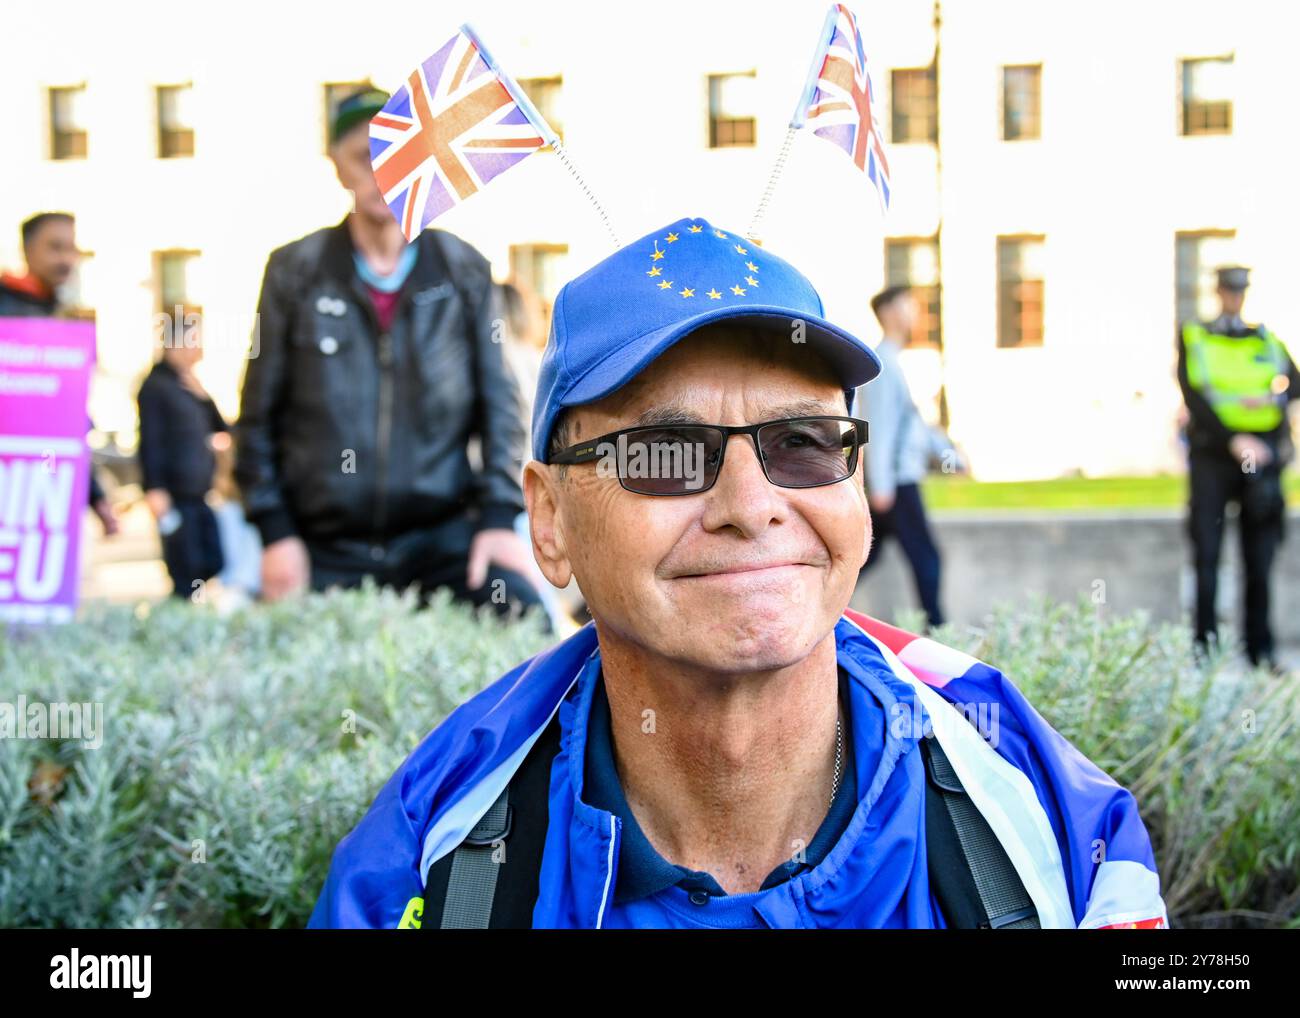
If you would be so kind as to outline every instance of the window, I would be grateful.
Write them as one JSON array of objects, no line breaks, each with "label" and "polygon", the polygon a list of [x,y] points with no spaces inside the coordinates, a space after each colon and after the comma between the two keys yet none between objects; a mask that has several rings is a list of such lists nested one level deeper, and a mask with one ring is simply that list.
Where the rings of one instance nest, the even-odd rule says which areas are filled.
[{"label": "window", "polygon": [[1040,123],[1041,91],[1041,65],[1003,66],[1002,96],[1003,100],[1002,134],[1003,140],[1037,139],[1041,136]]},{"label": "window", "polygon": [[563,140],[563,121],[561,103],[562,77],[556,77],[520,79],[518,83],[537,110],[556,133]]},{"label": "window", "polygon": [[50,158],[55,160],[84,159],[87,155],[87,132],[85,120],[85,85],[51,88],[49,94],[50,138]]},{"label": "window", "polygon": [[912,333],[907,342],[908,348],[926,348],[941,349],[941,290],[938,270],[939,250],[936,238],[901,238],[885,240],[886,286],[906,285],[910,287],[918,310]]},{"label": "window", "polygon": [[192,85],[180,85],[158,86],[157,91],[158,158],[190,157],[194,155],[194,131],[191,100]]},{"label": "window", "polygon": [[1175,252],[1176,318],[1179,323],[1191,319],[1211,320],[1220,312],[1217,296],[1217,266],[1234,263],[1235,232],[1230,230],[1177,232],[1175,239]]},{"label": "window", "polygon": [[67,316],[81,320],[94,321],[96,316],[94,281],[95,274],[94,255],[90,252],[80,252],[77,264],[72,275],[62,288],[60,296],[61,304]]},{"label": "window", "polygon": [[936,79],[933,67],[926,68],[896,69],[891,72],[891,140],[898,143],[911,142],[935,142],[937,138],[937,100],[935,84]]},{"label": "window", "polygon": [[324,141],[324,150],[328,153],[330,142],[330,131],[339,106],[344,100],[361,91],[374,88],[373,84],[368,81],[326,83],[323,87],[323,99],[324,121],[323,133]]},{"label": "window", "polygon": [[1044,238],[1040,236],[1016,236],[997,238],[998,287],[997,346],[1007,348],[1043,345],[1043,302],[1044,296],[1043,265]]},{"label": "window", "polygon": [[708,80],[710,121],[709,148],[753,146],[756,142],[755,72],[738,74],[710,75]]},{"label": "window", "polygon": [[1231,85],[1233,56],[1182,60],[1181,65],[1181,135],[1229,134],[1232,128],[1232,92]]},{"label": "window", "polygon": [[567,278],[565,264],[568,252],[568,245],[537,243],[513,245],[509,249],[510,277],[522,290],[528,290],[538,295],[544,320],[545,331],[549,332],[551,309],[561,287]]},{"label": "window", "polygon": [[156,252],[154,256],[154,277],[158,311],[170,314],[179,306],[194,312],[201,310],[201,302],[196,300],[194,291],[195,273],[200,253],[196,251],[173,250]]}]

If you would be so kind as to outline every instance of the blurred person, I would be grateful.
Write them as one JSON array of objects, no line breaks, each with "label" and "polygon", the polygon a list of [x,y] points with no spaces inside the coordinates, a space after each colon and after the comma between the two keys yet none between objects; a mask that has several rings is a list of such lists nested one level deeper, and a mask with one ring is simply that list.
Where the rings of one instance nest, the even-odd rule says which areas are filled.
[{"label": "blurred person", "polygon": [[[21,241],[26,270],[23,274],[0,273],[0,317],[58,317],[63,313],[58,293],[70,280],[76,268],[80,254],[76,244],[74,216],[65,212],[42,212],[29,217],[21,226]],[[116,535],[120,530],[120,525],[112,506],[96,477],[92,459],[88,497],[89,505],[99,519],[106,537]]]},{"label": "blurred person", "polygon": [[1294,455],[1286,407],[1300,395],[1300,376],[1284,344],[1262,324],[1247,324],[1241,317],[1250,271],[1243,266],[1226,266],[1216,270],[1220,314],[1211,322],[1190,320],[1181,324],[1177,340],[1177,377],[1187,408],[1186,436],[1189,468],[1189,527],[1196,580],[1194,639],[1202,652],[1217,635],[1217,577],[1226,508],[1230,501],[1239,504],[1238,526],[1245,580],[1243,627],[1246,650],[1251,663],[1275,667],[1270,611],[1270,571],[1284,534],[1286,508],[1281,473]]},{"label": "blurred person", "polygon": [[922,418],[910,395],[899,357],[916,320],[916,302],[907,285],[889,287],[874,296],[870,303],[884,335],[875,349],[884,366],[880,380],[860,393],[864,415],[871,424],[866,459],[866,484],[876,540],[863,568],[865,574],[878,560],[878,551],[885,539],[896,538],[906,557],[929,625],[933,627],[945,622],[940,603],[941,558],[929,527],[920,486],[932,457],[956,453]]},{"label": "blurred person", "polygon": [[539,306],[539,299],[536,293],[525,290],[512,280],[496,284],[498,312],[503,328],[507,358],[519,384],[525,423],[529,420],[546,340],[545,324]]},{"label": "blurred person", "polygon": [[[263,537],[262,593],[270,601],[307,589],[359,585],[367,576],[392,587],[418,586],[425,594],[445,585],[457,597],[507,614],[541,604],[528,579],[528,551],[512,527],[523,506],[520,484],[524,436],[519,389],[493,333],[493,290],[489,263],[475,248],[447,232],[429,229],[408,245],[373,179],[367,123],[388,98],[382,90],[366,89],[341,102],[331,128],[330,155],[339,181],[353,196],[354,208],[342,222],[278,249],[269,257],[259,302],[260,350],[247,364],[237,436],[236,473],[248,515]],[[467,451],[474,436],[479,440],[482,469],[473,468]]]},{"label": "blurred person", "polygon": [[[539,382],[525,484],[534,558],[557,587],[575,577],[589,599],[593,623],[514,668],[456,709],[413,751],[337,849],[309,926],[384,928],[1088,928],[1168,924],[1150,841],[1133,798],[1048,725],[1002,673],[959,652],[847,610],[873,530],[860,470],[867,422],[852,416],[855,390],[882,369],[868,345],[822,317],[821,299],[806,277],[776,255],[695,218],[679,220],[622,248],[567,284],[559,296]],[[963,705],[993,705],[998,721],[982,733]]]},{"label": "blurred person", "polygon": [[202,358],[201,330],[196,313],[183,313],[177,320],[169,317],[158,358],[138,391],[139,431],[138,454],[145,500],[158,525],[165,565],[173,584],[173,595],[189,599],[203,583],[220,573],[225,565],[217,519],[207,499],[214,482],[216,463],[213,436],[227,434],[229,427],[193,371]]},{"label": "blurred person", "polygon": [[[507,361],[519,382],[524,411],[524,421],[530,420],[546,337],[536,292],[526,292],[512,281],[495,284],[497,311],[495,321],[500,323]],[[576,626],[575,617],[530,556],[527,574],[537,590],[556,634],[568,636]],[[529,540],[529,525],[526,511],[515,518],[515,531],[525,543]],[[585,622],[585,611],[579,594],[575,591],[565,597]]]}]

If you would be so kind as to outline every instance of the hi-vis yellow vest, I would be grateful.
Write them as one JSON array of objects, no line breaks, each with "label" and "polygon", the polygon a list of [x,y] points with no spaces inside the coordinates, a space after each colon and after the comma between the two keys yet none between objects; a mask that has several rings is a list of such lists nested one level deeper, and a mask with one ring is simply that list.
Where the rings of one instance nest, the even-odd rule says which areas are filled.
[{"label": "hi-vis yellow vest", "polygon": [[1261,327],[1258,334],[1236,338],[1210,332],[1202,322],[1189,321],[1183,326],[1182,337],[1186,351],[1186,365],[1190,384],[1205,396],[1221,421],[1229,430],[1243,432],[1267,432],[1277,427],[1284,419],[1287,385],[1287,356],[1284,346],[1271,332]]}]

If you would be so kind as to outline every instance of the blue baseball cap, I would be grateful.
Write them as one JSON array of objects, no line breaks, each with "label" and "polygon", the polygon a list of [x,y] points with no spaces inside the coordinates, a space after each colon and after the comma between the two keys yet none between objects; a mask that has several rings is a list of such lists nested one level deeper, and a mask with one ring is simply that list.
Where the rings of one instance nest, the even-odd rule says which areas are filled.
[{"label": "blue baseball cap", "polygon": [[840,377],[851,412],[854,389],[880,374],[880,360],[865,342],[822,318],[822,301],[810,282],[792,265],[737,233],[716,228],[703,218],[683,218],[620,249],[561,288],[554,305],[550,335],[541,363],[532,423],[533,457],[543,463],[556,419],[564,408],[593,402],[622,387],[673,344],[699,328],[725,319],[794,331],[802,321],[803,340],[822,355]]}]

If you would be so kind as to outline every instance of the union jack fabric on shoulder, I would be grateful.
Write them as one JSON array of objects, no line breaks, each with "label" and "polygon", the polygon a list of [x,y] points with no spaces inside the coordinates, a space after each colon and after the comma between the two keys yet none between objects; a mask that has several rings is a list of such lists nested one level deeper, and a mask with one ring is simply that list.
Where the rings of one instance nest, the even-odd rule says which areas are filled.
[{"label": "union jack fabric on shoulder", "polygon": [[880,124],[875,115],[880,105],[867,65],[865,52],[856,17],[846,6],[837,3],[828,13],[805,87],[791,125],[796,128],[810,126],[814,133],[844,151],[858,168],[865,172],[876,188],[883,210],[888,208],[890,197],[890,175]]},{"label": "union jack fabric on shoulder", "polygon": [[469,25],[462,26],[455,36],[417,67],[370,123],[370,156],[378,186],[409,242],[431,221],[540,148],[555,141],[557,137],[514,82],[497,66]]},{"label": "union jack fabric on shoulder", "polygon": [[1002,672],[973,656],[848,609],[844,615],[879,647],[892,671],[914,687],[971,799],[999,838],[1038,907],[1044,927],[1164,929],[1169,923],[1150,840],[1133,795],[1086,757],[1047,722]]}]

